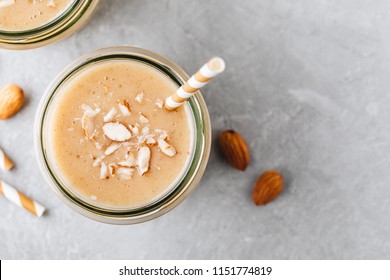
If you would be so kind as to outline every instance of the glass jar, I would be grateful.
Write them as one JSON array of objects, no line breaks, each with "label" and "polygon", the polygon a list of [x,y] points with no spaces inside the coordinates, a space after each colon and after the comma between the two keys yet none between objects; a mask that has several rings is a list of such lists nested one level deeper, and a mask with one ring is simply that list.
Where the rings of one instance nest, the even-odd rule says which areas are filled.
[{"label": "glass jar", "polygon": [[182,177],[166,195],[142,207],[129,209],[118,209],[99,206],[91,203],[74,192],[59,176],[60,172],[57,167],[48,150],[48,144],[50,132],[48,119],[52,105],[59,96],[62,88],[66,86],[67,82],[89,67],[105,61],[120,60],[133,60],[143,63],[160,71],[179,87],[190,77],[178,65],[166,58],[150,51],[133,47],[112,47],[94,51],[78,59],[62,71],[49,86],[41,100],[37,112],[34,131],[35,145],[39,166],[43,175],[50,186],[63,202],[82,215],[101,222],[116,224],[131,224],[143,222],[159,217],[179,204],[192,192],[200,180],[205,170],[209,157],[211,145],[211,127],[209,115],[204,99],[199,91],[190,98],[185,106],[189,106],[193,119],[194,150],[189,164]]},{"label": "glass jar", "polygon": [[35,48],[41,47],[58,41],[70,35],[81,27],[92,15],[99,1],[100,0],[74,0],[74,2],[63,12],[59,14],[56,18],[44,25],[33,29],[17,31],[10,31],[0,30],[0,48],[19,50]]}]

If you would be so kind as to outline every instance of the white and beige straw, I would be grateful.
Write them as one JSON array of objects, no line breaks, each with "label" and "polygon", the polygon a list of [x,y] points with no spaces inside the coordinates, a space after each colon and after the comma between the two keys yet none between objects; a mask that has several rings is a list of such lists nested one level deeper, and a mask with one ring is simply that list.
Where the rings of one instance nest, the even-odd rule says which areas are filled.
[{"label": "white and beige straw", "polygon": [[211,80],[219,74],[225,70],[225,64],[224,60],[218,57],[213,58],[207,63],[194,75],[184,84],[172,95],[165,100],[165,108],[170,111],[174,110],[180,106],[197,91],[203,87]]},{"label": "white and beige straw", "polygon": [[3,194],[5,198],[28,211],[34,215],[38,217],[42,216],[45,210],[43,206],[29,198],[22,193],[18,191],[13,187],[4,182],[5,181],[0,180],[0,195]]},{"label": "white and beige straw", "polygon": [[13,166],[13,162],[11,160],[4,152],[0,147],[0,169],[6,172],[10,170]]}]

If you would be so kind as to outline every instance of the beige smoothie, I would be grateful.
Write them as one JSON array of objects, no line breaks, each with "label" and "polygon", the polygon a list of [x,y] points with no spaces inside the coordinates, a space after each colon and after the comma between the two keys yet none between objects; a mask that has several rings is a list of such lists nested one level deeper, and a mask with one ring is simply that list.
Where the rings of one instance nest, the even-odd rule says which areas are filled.
[{"label": "beige smoothie", "polygon": [[175,111],[169,112],[163,108],[163,100],[177,90],[177,85],[166,75],[154,68],[139,62],[128,60],[102,62],[83,70],[65,86],[56,101],[52,106],[52,114],[49,118],[50,139],[48,148],[61,178],[72,191],[90,203],[113,208],[135,208],[153,202],[168,193],[183,176],[188,167],[193,151],[193,118],[188,105],[182,106]]},{"label": "beige smoothie", "polygon": [[64,12],[75,0],[0,0],[0,30],[7,31],[20,31],[33,29],[44,25],[52,21]]}]

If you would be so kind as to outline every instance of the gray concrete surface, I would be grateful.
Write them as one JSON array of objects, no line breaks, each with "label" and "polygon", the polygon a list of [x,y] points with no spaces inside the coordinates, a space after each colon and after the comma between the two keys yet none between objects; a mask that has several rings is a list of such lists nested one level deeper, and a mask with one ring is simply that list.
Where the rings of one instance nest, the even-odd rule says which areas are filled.
[{"label": "gray concrete surface", "polygon": [[[266,259],[390,259],[390,1],[341,0],[315,1],[216,0],[204,1],[103,0],[96,14],[84,29],[64,41],[44,48],[21,52],[0,50],[0,86],[12,81],[21,85],[27,93],[27,104],[15,118],[0,123],[0,146],[7,150],[18,166],[14,171],[0,176],[48,207],[48,215],[41,219],[36,219],[0,197],[0,259]],[[101,224],[84,218],[63,205],[45,183],[37,168],[33,146],[33,117],[40,98],[46,86],[63,67],[84,53],[98,48],[113,45],[136,45],[158,52],[174,60],[191,74],[212,55],[219,55],[226,59],[227,71],[203,91],[210,110],[215,137],[220,130],[231,128],[239,130],[249,142],[253,161],[245,173],[233,171],[222,159],[215,144],[206,174],[194,193],[175,210],[154,221],[134,226],[116,226]],[[260,172],[277,167],[284,175],[287,182],[284,192],[275,202],[264,207],[255,207],[251,201],[252,186]]]}]

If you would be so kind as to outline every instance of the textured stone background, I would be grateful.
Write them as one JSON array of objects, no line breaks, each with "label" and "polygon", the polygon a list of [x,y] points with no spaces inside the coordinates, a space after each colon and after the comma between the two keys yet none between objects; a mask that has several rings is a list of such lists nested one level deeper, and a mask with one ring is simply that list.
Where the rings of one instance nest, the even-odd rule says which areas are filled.
[{"label": "textured stone background", "polygon": [[[44,48],[22,52],[0,50],[0,86],[12,81],[21,85],[27,93],[27,104],[15,118],[0,123],[0,146],[7,150],[18,166],[14,171],[0,176],[48,207],[48,215],[41,219],[34,218],[0,197],[0,258],[4,259],[103,259],[165,259],[224,258],[295,259],[345,259],[390,258],[390,93],[390,1],[339,0],[297,1],[273,0],[214,0],[204,1],[102,0],[97,13],[84,29],[64,41]],[[88,220],[64,206],[45,183],[37,168],[33,147],[33,118],[39,100],[46,86],[63,67],[81,55],[94,49],[114,45],[134,45],[150,49],[171,58],[191,74],[213,54],[226,58],[227,71],[203,91],[210,110],[215,136],[222,129],[233,128],[241,132],[250,144],[253,160],[246,173],[236,172],[223,161],[214,145],[206,174],[194,193],[175,210],[154,221],[134,226],[111,226]],[[251,201],[252,185],[260,173],[271,168],[278,168],[287,180],[285,191],[275,202],[265,207],[255,207]]]}]

